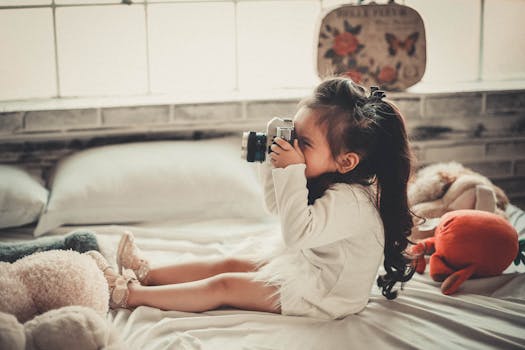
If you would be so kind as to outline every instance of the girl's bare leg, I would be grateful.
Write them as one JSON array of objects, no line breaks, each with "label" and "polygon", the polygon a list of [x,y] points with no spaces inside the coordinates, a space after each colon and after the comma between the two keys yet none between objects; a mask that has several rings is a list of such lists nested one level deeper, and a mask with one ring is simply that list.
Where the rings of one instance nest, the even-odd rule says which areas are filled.
[{"label": "girl's bare leg", "polygon": [[183,283],[188,282],[202,280],[217,275],[228,272],[249,272],[256,271],[256,266],[251,261],[247,260],[232,258],[224,258],[219,259],[185,263],[152,268],[147,275],[147,285],[154,286]]},{"label": "girl's bare leg", "polygon": [[128,305],[133,307],[143,305],[154,307],[165,310],[173,310],[189,312],[200,312],[215,309],[221,306],[231,306],[239,309],[280,313],[278,302],[277,288],[264,283],[253,281],[253,273],[247,272],[228,272],[197,281],[159,286],[143,286],[129,283]]}]

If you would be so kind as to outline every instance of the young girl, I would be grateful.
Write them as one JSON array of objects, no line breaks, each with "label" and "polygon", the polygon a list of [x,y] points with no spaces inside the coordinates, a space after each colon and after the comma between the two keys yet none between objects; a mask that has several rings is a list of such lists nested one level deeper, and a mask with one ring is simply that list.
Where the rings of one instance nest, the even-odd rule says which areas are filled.
[{"label": "young girl", "polygon": [[294,121],[297,138],[293,145],[277,137],[266,162],[262,167],[267,209],[281,218],[282,246],[264,263],[232,258],[152,268],[136,246],[130,233],[124,234],[119,244],[117,262],[119,268],[133,269],[139,281],[116,274],[102,258],[99,262],[109,281],[112,307],[132,307],[146,305],[166,310],[197,312],[228,306],[242,309],[334,319],[360,312],[366,305],[383,256],[386,274],[376,280],[385,297],[392,299],[397,295],[392,289],[397,282],[407,282],[414,272],[409,259],[404,255],[412,225],[412,221],[407,202],[407,183],[411,170],[410,153],[403,118],[396,107],[383,99],[384,93],[374,88],[370,94],[349,79],[333,78],[320,83],[311,97],[301,102]]}]

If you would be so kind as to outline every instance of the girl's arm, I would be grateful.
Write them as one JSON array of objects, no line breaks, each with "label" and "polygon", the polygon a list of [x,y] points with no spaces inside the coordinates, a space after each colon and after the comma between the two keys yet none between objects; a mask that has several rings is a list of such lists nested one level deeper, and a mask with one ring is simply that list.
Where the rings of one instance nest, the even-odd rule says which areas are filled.
[{"label": "girl's arm", "polygon": [[344,239],[350,238],[358,233],[365,232],[369,234],[382,230],[381,220],[377,211],[365,192],[353,187],[342,185],[335,189],[328,189],[323,196],[315,201],[313,205],[308,205],[308,191],[306,186],[305,169],[305,164],[296,164],[281,168],[272,169],[276,201],[281,223],[283,238],[287,246],[297,248],[312,248],[332,243]]},{"label": "girl's arm", "polygon": [[266,161],[258,165],[259,174],[263,186],[264,198],[264,203],[266,208],[268,212],[274,215],[278,215],[275,193],[274,184],[272,176],[272,166]]}]

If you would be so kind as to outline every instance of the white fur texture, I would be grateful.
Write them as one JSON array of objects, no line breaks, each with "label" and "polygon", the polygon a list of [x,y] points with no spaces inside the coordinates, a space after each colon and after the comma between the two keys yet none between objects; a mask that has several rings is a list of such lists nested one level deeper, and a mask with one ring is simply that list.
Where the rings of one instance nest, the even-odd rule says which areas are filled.
[{"label": "white fur texture", "polygon": [[16,265],[4,262],[0,262],[0,311],[15,315],[19,320],[23,321],[29,319],[38,313],[37,309],[26,286],[22,281]]},{"label": "white fur texture", "polygon": [[506,195],[502,189],[492,183],[487,177],[468,168],[457,162],[448,162],[432,164],[418,170],[415,176],[408,185],[408,200],[410,206],[425,202],[430,202],[442,198],[448,190],[451,185],[458,181],[462,182],[462,185],[456,184],[455,187],[467,188],[482,185],[492,188],[496,196],[498,209],[497,213],[504,211],[509,201]]},{"label": "white fur texture", "polygon": [[418,170],[413,181],[410,182],[408,188],[408,198],[410,206],[423,202],[432,201],[442,197],[446,191],[446,186],[454,179],[467,172],[472,172],[459,163],[455,162],[449,162],[447,163],[436,163],[425,167]]},{"label": "white fur texture", "polygon": [[79,350],[102,349],[106,350],[113,349],[120,349],[124,348],[116,330],[102,317],[91,308],[79,306],[69,306],[57,310],[53,310],[38,316],[25,324],[26,344],[26,349],[31,350],[42,350],[46,349],[63,350]]},{"label": "white fur texture", "polygon": [[[474,209],[487,208],[506,219],[505,210],[508,203],[508,199],[503,190],[496,186],[486,177],[456,162],[445,162],[432,164],[420,169],[408,185],[408,200],[411,210],[415,215],[415,225],[412,230],[410,240],[417,240],[432,236],[435,225],[429,225],[421,224],[421,217],[429,219],[438,218],[450,211],[461,209]],[[480,188],[485,188],[491,197],[483,196],[478,197]]]},{"label": "white fur texture", "polygon": [[11,264],[5,263],[0,264],[0,311],[15,315],[19,321],[24,322],[30,319],[39,313],[72,305],[79,305],[89,307],[104,316],[108,310],[108,301],[109,297],[107,283],[103,275],[91,257],[74,251],[53,250],[32,254]]},{"label": "white fur texture", "polygon": [[23,325],[19,323],[15,316],[5,313],[0,312],[0,349],[11,349],[15,350],[22,349],[22,350],[26,348],[26,340],[25,333]]}]

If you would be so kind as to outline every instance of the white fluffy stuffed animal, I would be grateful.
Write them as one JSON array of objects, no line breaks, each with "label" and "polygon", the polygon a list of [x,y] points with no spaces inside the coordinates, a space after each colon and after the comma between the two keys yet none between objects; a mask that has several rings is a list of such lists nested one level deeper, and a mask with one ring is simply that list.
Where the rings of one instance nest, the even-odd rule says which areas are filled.
[{"label": "white fluffy stuffed animal", "polygon": [[49,349],[58,350],[92,350],[96,349],[109,350],[124,349],[123,344],[114,328],[101,316],[91,308],[80,306],[68,306],[58,309],[49,311],[34,318],[24,324],[20,323],[13,315],[0,312],[0,348],[8,350],[45,350]]},{"label": "white fluffy stuffed animal", "polygon": [[106,279],[91,256],[68,250],[50,250],[29,255],[12,263],[0,262],[0,311],[15,315],[20,322],[25,322],[38,314],[65,306],[78,305],[91,307],[101,315],[105,315],[108,310],[108,304],[109,294]]},{"label": "white fluffy stuffed animal", "polygon": [[[109,292],[106,279],[89,253],[81,254],[75,251],[65,250],[50,250],[29,255],[12,263],[0,262],[0,314],[2,319],[0,323],[0,349],[24,349],[23,343],[29,349],[99,349],[112,343],[114,338],[105,319],[108,309]],[[95,347],[89,344],[100,344]]]},{"label": "white fluffy stuffed animal", "polygon": [[476,209],[495,213],[506,218],[505,211],[509,201],[503,190],[494,184],[486,177],[467,168],[456,162],[436,163],[420,169],[408,186],[408,199],[410,207],[413,213],[420,217],[431,219],[426,225],[418,226],[419,218],[415,217],[415,225],[411,237],[412,241],[428,237],[433,234],[433,223],[437,222],[439,218],[448,212],[461,209]]}]

